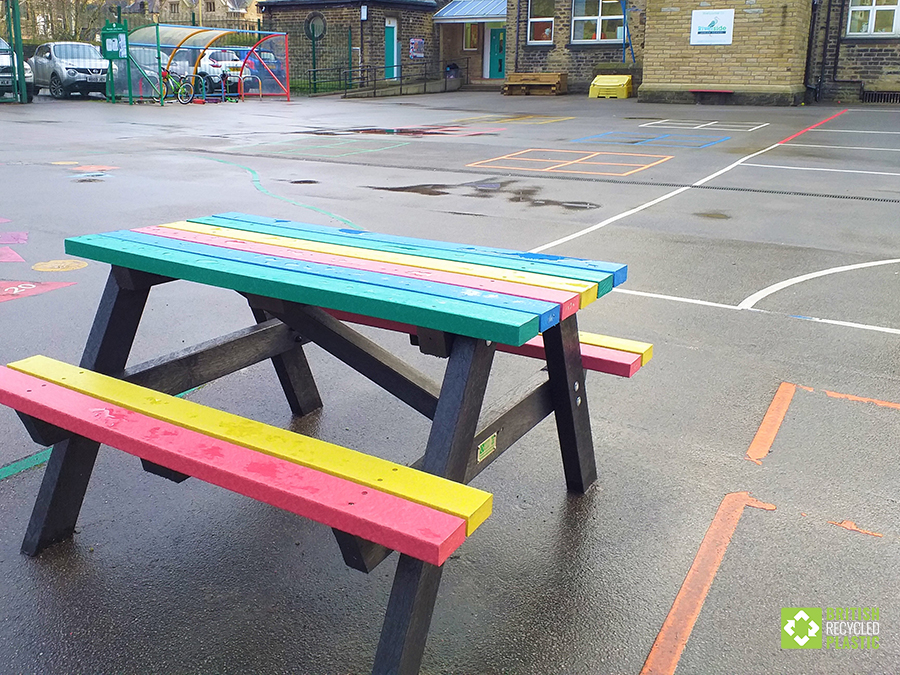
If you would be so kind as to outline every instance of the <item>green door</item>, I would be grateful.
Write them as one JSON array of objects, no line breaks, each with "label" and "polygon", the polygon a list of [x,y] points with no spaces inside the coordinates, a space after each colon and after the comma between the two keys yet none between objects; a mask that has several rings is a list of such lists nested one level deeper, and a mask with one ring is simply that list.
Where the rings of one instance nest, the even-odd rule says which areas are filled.
[{"label": "green door", "polygon": [[489,78],[505,78],[505,28],[490,30],[489,72]]},{"label": "green door", "polygon": [[399,75],[399,58],[397,39],[398,22],[396,18],[386,18],[385,23],[385,79],[396,79]]}]

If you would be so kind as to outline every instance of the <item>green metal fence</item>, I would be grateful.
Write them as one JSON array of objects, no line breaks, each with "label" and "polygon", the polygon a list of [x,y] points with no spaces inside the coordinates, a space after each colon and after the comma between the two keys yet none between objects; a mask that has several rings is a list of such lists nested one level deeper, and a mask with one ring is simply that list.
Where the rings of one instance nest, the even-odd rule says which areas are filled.
[{"label": "green metal fence", "polygon": [[31,102],[34,93],[30,67],[25,63],[23,51],[20,8],[18,0],[6,0],[1,5],[3,18],[0,24],[0,100],[9,96],[11,100],[17,101],[22,103]]}]

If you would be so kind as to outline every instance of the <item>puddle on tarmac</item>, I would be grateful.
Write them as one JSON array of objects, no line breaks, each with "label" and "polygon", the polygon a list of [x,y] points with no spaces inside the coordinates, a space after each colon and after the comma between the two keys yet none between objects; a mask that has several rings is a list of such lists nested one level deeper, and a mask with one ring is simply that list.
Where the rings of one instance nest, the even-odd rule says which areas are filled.
[{"label": "puddle on tarmac", "polygon": [[367,186],[371,189],[383,191],[411,193],[429,196],[440,196],[447,195],[459,189],[468,189],[468,193],[463,193],[464,196],[486,199],[498,197],[505,198],[512,203],[523,203],[533,207],[556,206],[568,210],[589,210],[599,208],[599,204],[583,201],[563,201],[540,198],[541,187],[526,187],[518,188],[514,186],[517,181],[506,181],[504,182],[486,182],[468,183],[460,185],[438,184],[423,184],[406,186],[390,187]]},{"label": "puddle on tarmac", "polygon": [[697,212],[692,215],[704,218],[713,219],[730,219],[732,216],[719,212]]}]

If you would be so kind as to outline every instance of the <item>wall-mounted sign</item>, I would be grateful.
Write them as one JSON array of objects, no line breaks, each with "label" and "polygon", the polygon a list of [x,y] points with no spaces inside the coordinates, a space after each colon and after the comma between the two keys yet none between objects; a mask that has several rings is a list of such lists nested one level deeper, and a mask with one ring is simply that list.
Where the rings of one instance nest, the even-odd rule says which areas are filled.
[{"label": "wall-mounted sign", "polygon": [[690,40],[690,45],[729,45],[733,42],[734,9],[722,9],[720,10],[693,10],[692,15],[692,20]]},{"label": "wall-mounted sign", "polygon": [[410,38],[409,54],[410,58],[425,58],[425,43],[423,38]]}]

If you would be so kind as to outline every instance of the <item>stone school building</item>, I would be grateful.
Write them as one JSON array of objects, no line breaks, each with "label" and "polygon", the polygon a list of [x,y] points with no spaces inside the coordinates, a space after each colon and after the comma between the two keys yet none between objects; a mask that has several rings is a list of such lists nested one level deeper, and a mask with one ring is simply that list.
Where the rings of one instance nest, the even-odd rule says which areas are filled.
[{"label": "stone school building", "polygon": [[[289,32],[292,53],[304,44],[303,26],[314,11],[327,17],[330,32],[344,36],[337,50],[344,62],[374,66],[390,74],[392,66],[428,63],[436,74],[449,63],[468,67],[463,76],[474,82],[501,83],[507,72],[566,72],[571,92],[586,92],[596,74],[631,74],[639,101],[790,105],[821,100],[900,102],[900,0],[554,0],[383,0],[378,2],[323,0],[264,0],[259,3],[267,28]],[[292,74],[295,78],[303,68],[292,60]]]}]

